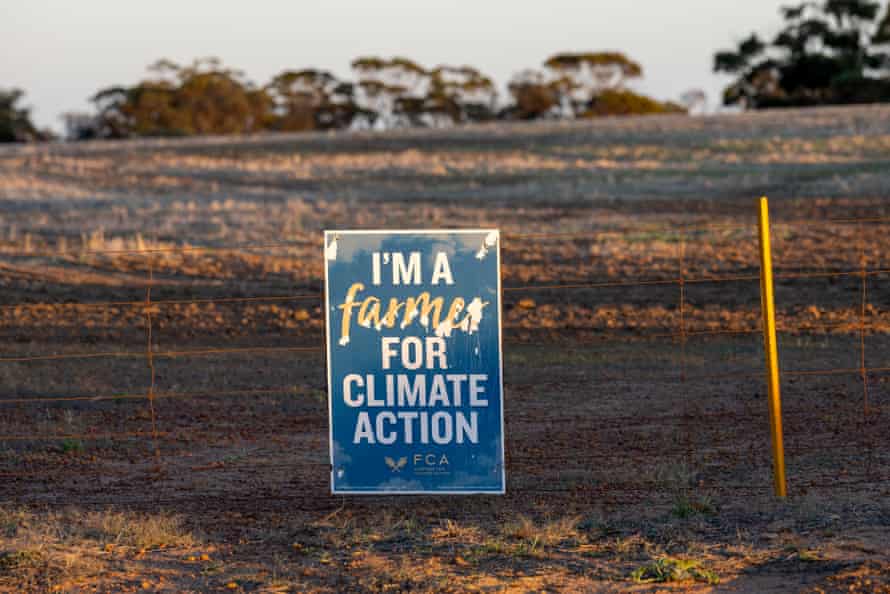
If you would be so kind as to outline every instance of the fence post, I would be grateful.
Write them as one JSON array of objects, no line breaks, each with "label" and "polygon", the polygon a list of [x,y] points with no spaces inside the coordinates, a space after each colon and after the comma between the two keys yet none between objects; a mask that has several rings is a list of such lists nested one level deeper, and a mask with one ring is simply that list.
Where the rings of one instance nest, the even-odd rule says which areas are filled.
[{"label": "fence post", "polygon": [[786,494],[786,483],[779,374],[773,287],[773,276],[771,252],[768,201],[766,197],[761,197],[759,203],[759,227],[761,266],[761,307],[763,323],[764,346],[769,404],[769,415],[772,444],[774,488],[775,496],[784,498]]}]

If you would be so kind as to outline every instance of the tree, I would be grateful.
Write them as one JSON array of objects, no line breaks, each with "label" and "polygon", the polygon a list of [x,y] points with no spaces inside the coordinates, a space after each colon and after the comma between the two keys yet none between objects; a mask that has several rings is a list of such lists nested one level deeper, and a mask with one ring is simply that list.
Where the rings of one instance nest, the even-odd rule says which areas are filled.
[{"label": "tree", "polygon": [[46,134],[37,130],[30,118],[30,109],[17,105],[24,96],[24,92],[19,89],[12,89],[6,90],[0,89],[0,142],[24,142],[46,140]]},{"label": "tree", "polygon": [[273,115],[269,123],[272,129],[279,130],[295,131],[317,129],[339,129],[348,127],[360,111],[354,101],[354,85],[340,81],[329,72],[311,69],[296,71],[286,71],[276,76],[264,89],[271,100]]},{"label": "tree", "polygon": [[432,114],[439,114],[454,122],[485,121],[494,118],[497,99],[497,91],[492,80],[473,67],[440,65],[431,71],[431,83],[425,103],[425,112]]},{"label": "tree", "polygon": [[560,105],[561,95],[559,87],[550,80],[545,73],[536,70],[526,69],[514,75],[507,87],[514,100],[514,105],[507,110],[508,114],[524,120],[552,117],[560,117]]},{"label": "tree", "polygon": [[[116,139],[130,137],[136,133],[137,124],[135,112],[141,90],[145,90],[141,84],[136,87],[130,88],[118,86],[108,87],[97,92],[91,99],[98,112],[94,126],[95,130],[92,136],[87,135],[82,138],[103,138]],[[162,90],[158,89],[158,94],[163,95]],[[169,102],[163,101],[162,105]]]},{"label": "tree", "polygon": [[714,71],[732,74],[737,79],[724,91],[724,104],[740,103],[751,108],[787,105],[807,105],[883,101],[890,101],[890,53],[879,45],[890,41],[890,7],[881,22],[877,21],[881,6],[879,2],[868,0],[826,0],[822,3],[809,2],[784,8],[780,11],[786,25],[768,45],[754,34],[740,42],[735,50],[716,52],[714,59]]},{"label": "tree", "polygon": [[252,133],[266,128],[271,110],[271,101],[264,89],[255,88],[239,71],[222,67],[216,58],[195,61],[191,66],[181,66],[167,60],[161,60],[150,67],[156,78],[143,81],[133,87],[109,87],[98,92],[92,99],[99,112],[98,135],[107,138],[120,138],[132,136],[171,136],[201,134],[229,134]]},{"label": "tree", "polygon": [[424,112],[418,108],[418,101],[422,101],[426,98],[431,82],[430,73],[414,61],[401,57],[387,59],[376,57],[359,57],[351,63],[358,80],[355,89],[355,101],[358,108],[369,116],[370,121],[378,128],[389,128],[423,124],[418,118]]},{"label": "tree", "polygon": [[193,134],[234,134],[255,132],[264,128],[265,119],[270,107],[269,99],[262,89],[255,89],[251,83],[244,81],[241,71],[221,68],[217,61],[209,61],[207,68],[199,62],[178,71],[179,86],[174,94],[174,104],[184,123],[183,130]]},{"label": "tree", "polygon": [[607,91],[623,91],[627,80],[642,77],[642,67],[636,62],[619,52],[588,52],[584,53],[560,53],[549,58],[544,64],[551,73],[551,83],[559,92],[562,98],[563,111],[577,117],[588,112],[592,101],[599,95]]},{"label": "tree", "polygon": [[873,44],[890,44],[890,4],[888,4],[883,17],[878,24],[872,40]]},{"label": "tree", "polygon": [[521,119],[593,117],[636,114],[686,112],[683,108],[676,105],[663,103],[636,93],[625,88],[627,80],[641,78],[643,71],[641,65],[620,52],[586,52],[582,53],[560,53],[550,57],[544,63],[545,70],[525,70],[515,75],[508,87],[516,103],[503,114]]},{"label": "tree", "polygon": [[559,80],[564,86],[564,91],[571,95],[574,100],[587,101],[596,93],[605,90],[622,90],[629,79],[642,77],[642,67],[621,52],[588,52],[586,53],[562,53],[551,56],[544,65],[555,74],[554,80]]}]

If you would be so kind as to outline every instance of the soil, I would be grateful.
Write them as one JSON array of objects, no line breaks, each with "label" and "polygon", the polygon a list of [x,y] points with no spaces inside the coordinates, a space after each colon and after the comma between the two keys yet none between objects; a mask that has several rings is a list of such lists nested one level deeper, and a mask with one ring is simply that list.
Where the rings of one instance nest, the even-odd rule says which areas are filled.
[{"label": "soil", "polygon": [[[890,591],[890,396],[888,392],[890,312],[890,107],[773,111],[709,118],[647,117],[564,124],[518,124],[376,134],[300,135],[44,145],[0,150],[0,470],[0,588],[9,591],[747,591]],[[322,229],[445,227],[501,228],[508,493],[502,497],[332,497],[329,492],[326,384],[323,358]],[[789,498],[774,498],[761,329],[756,199],[770,196]],[[132,525],[172,517],[189,539],[169,535],[134,545],[106,523],[74,532],[86,514],[121,513],[135,514]]]}]

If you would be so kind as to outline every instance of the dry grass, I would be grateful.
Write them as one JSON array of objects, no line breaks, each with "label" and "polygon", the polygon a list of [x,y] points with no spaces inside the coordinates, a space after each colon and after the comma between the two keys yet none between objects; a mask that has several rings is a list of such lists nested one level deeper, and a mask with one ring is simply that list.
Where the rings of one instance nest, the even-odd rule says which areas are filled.
[{"label": "dry grass", "polygon": [[182,518],[171,515],[151,515],[122,511],[86,511],[70,508],[60,511],[35,512],[22,508],[0,508],[0,585],[57,589],[72,581],[96,578],[108,570],[115,559],[139,556],[152,549],[193,548],[198,542],[194,535],[183,526]]},{"label": "dry grass", "polygon": [[537,522],[525,516],[521,516],[514,521],[508,523],[503,527],[502,534],[508,538],[522,540],[535,543],[542,546],[553,546],[576,540],[579,535],[577,528],[580,518],[576,516],[565,516],[554,519]]},{"label": "dry grass", "polygon": [[478,542],[482,537],[482,533],[478,526],[467,525],[451,519],[447,519],[442,521],[440,525],[432,528],[431,537],[436,540],[453,541],[460,543],[467,543]]}]

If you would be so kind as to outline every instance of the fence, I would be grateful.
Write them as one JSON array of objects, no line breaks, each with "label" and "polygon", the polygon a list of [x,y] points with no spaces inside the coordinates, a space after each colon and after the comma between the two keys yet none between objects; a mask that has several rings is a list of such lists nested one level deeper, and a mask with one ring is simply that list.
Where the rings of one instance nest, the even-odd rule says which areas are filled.
[{"label": "fence", "polygon": [[[7,448],[0,466],[6,502],[179,502],[190,496],[197,501],[267,500],[312,507],[329,505],[324,381],[322,330],[317,320],[293,304],[321,305],[322,289],[282,294],[159,299],[158,269],[167,255],[228,254],[292,248],[288,242],[218,247],[167,247],[132,250],[79,250],[71,256],[142,259],[144,279],[139,282],[145,298],[102,301],[23,301],[1,305],[0,311],[38,321],[61,312],[74,317],[64,340],[76,339],[78,318],[101,313],[142,321],[142,342],[121,350],[75,348],[72,352],[4,353],[0,358],[0,382],[7,386],[0,402],[8,412],[0,440]],[[506,377],[508,497],[561,495],[632,504],[669,491],[765,492],[769,474],[767,403],[741,401],[741,394],[763,386],[764,364],[716,372],[706,356],[714,341],[760,336],[763,324],[700,327],[693,323],[690,291],[707,286],[713,294],[737,296],[738,286],[757,287],[763,278],[754,266],[717,273],[690,271],[692,237],[701,233],[734,232],[750,234],[750,253],[755,254],[754,223],[686,225],[652,241],[676,248],[675,274],[508,285],[502,291],[513,313],[540,309],[528,296],[554,295],[572,305],[575,297],[610,291],[641,291],[638,303],[664,306],[663,316],[677,325],[666,332],[643,332],[627,318],[611,333],[578,325],[546,335],[533,325],[508,327]],[[844,227],[843,240],[855,229],[858,265],[844,269],[777,272],[776,282],[858,280],[858,319],[779,326],[784,334],[855,336],[856,364],[784,368],[781,375],[785,383],[816,382],[827,403],[792,395],[783,415],[790,422],[791,492],[881,485],[887,481],[886,436],[878,431],[885,406],[873,393],[890,366],[866,365],[867,337],[886,331],[881,324],[870,325],[870,281],[890,272],[880,266],[869,269],[865,229],[889,223],[889,218],[781,222],[776,229],[805,229],[817,224]],[[160,348],[158,333],[164,310],[223,306],[234,308],[274,307],[307,323],[314,333],[295,332],[292,344]],[[133,390],[106,393],[82,388],[62,393],[56,380],[48,394],[29,384],[54,371],[89,382],[97,377],[94,361],[108,363],[105,373],[135,385]],[[588,232],[550,234],[504,234],[504,253],[534,244],[587,244],[595,236]],[[853,415],[846,377],[861,384],[861,415]],[[59,258],[60,251],[28,249],[27,258]],[[676,291],[672,304],[650,297],[653,291]],[[159,386],[159,369],[165,364],[164,373],[176,378]],[[823,353],[831,364],[845,348]],[[268,381],[277,370],[293,381]],[[227,362],[233,356],[250,358],[240,366]],[[706,341],[704,354],[692,351],[698,340]],[[645,350],[660,343],[652,361]],[[574,408],[553,407],[557,397]],[[673,369],[665,373],[658,360],[667,361]],[[42,338],[52,345],[55,333]],[[862,463],[861,474],[849,470]],[[147,373],[129,364],[146,365]],[[650,399],[648,406],[632,398]]]}]

